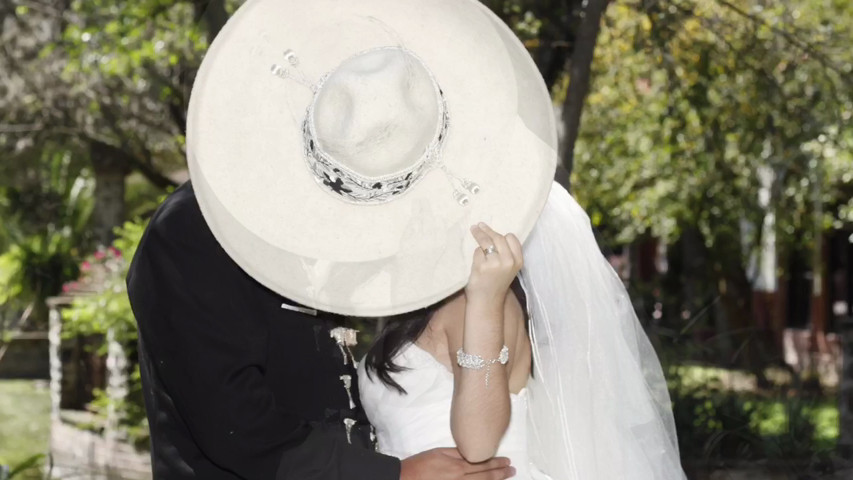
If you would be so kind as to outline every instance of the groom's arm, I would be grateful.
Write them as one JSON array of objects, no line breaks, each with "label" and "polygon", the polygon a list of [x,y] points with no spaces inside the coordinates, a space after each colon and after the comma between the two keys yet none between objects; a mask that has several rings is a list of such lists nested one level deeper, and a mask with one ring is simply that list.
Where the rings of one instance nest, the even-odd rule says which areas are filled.
[{"label": "groom's arm", "polygon": [[397,480],[401,477],[399,460],[362,449],[312,429],[303,420],[277,410],[274,396],[264,380],[262,372],[267,344],[265,323],[257,306],[253,304],[253,285],[244,274],[221,250],[198,212],[193,197],[171,199],[154,218],[139,248],[128,278],[128,291],[153,371],[178,413],[191,440],[211,463],[244,479],[355,480]]}]

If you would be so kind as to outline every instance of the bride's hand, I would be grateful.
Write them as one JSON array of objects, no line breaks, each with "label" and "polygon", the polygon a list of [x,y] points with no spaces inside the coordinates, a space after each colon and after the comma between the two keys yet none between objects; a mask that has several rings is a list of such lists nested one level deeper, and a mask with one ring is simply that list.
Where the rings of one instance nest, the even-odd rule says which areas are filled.
[{"label": "bride's hand", "polygon": [[[523,265],[522,247],[517,237],[513,234],[501,235],[483,223],[471,227],[471,232],[479,245],[474,254],[471,272],[465,292],[468,301],[482,301],[502,306],[509,287]],[[491,249],[493,253],[485,253]]]}]

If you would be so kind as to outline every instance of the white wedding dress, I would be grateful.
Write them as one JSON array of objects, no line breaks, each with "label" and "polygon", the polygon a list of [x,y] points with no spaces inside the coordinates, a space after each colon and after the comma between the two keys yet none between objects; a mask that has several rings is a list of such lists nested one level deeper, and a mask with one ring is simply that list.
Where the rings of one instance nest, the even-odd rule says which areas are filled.
[{"label": "white wedding dress", "polygon": [[[367,376],[363,360],[359,366],[358,375],[359,388],[362,405],[376,431],[379,452],[402,459],[433,448],[455,446],[450,427],[450,414],[454,383],[453,374],[430,354],[413,343],[404,347],[395,359],[394,363],[407,369],[390,375],[408,392],[404,395],[381,382],[377,375]],[[540,472],[529,462],[527,422],[528,398],[526,387],[517,394],[511,394],[511,416],[509,426],[500,443],[497,456],[509,457],[517,472],[514,480],[551,480],[548,476]]]}]

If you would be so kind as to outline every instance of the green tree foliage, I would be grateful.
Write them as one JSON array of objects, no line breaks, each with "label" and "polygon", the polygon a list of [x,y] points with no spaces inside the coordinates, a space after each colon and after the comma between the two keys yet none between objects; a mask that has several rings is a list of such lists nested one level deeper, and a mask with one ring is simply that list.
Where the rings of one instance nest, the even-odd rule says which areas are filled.
[{"label": "green tree foliage", "polygon": [[93,207],[93,181],[84,171],[80,172],[73,162],[73,157],[69,152],[53,148],[41,152],[42,157],[30,159],[33,165],[19,175],[4,176],[0,184],[0,215],[3,219],[0,227],[0,306],[18,312],[28,305],[32,304],[30,328],[45,328],[47,321],[46,298],[59,293],[64,282],[74,278],[78,275],[79,248],[87,243],[87,226]]},{"label": "green tree foliage", "polygon": [[[5,312],[21,310],[34,299],[41,306],[45,297],[56,294],[63,283],[77,275],[75,264],[91,247],[93,227],[108,234],[115,222],[122,222],[122,207],[107,203],[122,196],[125,173],[136,171],[160,189],[175,183],[165,174],[184,165],[183,136],[186,104],[197,67],[213,33],[222,26],[224,6],[223,2],[146,0],[132,3],[104,0],[13,0],[0,4],[0,134],[0,213],[4,217],[0,231],[0,281],[7,281],[0,304]],[[151,194],[136,181],[125,195],[132,215],[149,212]],[[62,176],[68,184],[61,189],[54,180],[52,158],[58,155],[65,157]],[[100,195],[98,208],[92,205],[94,192],[108,192],[110,185],[115,195]],[[92,212],[110,212],[91,221]],[[42,307],[37,312],[40,318],[47,314]]]},{"label": "green tree foliage", "polygon": [[783,232],[793,233],[808,221],[810,192],[816,169],[822,168],[821,198],[829,205],[837,204],[853,183],[850,144],[853,137],[848,121],[853,111],[851,36],[846,30],[853,20],[853,7],[849,3],[801,1],[764,9],[755,6],[750,13],[716,1],[696,2],[660,2],[647,9],[642,2],[623,2],[610,8],[597,52],[594,90],[589,99],[589,118],[582,127],[578,176],[579,194],[593,210],[599,224],[607,211],[607,223],[617,231],[619,240],[629,240],[648,230],[663,238],[673,238],[681,221],[701,224],[710,246],[720,227],[736,224],[745,217],[758,221],[764,212],[758,205],[759,169],[770,166],[775,176],[774,203],[791,214],[779,216]]},{"label": "green tree foliage", "polygon": [[[774,214],[776,241],[780,251],[811,245],[816,232],[838,225],[849,213],[853,184],[851,72],[853,68],[849,27],[853,21],[853,6],[849,2],[802,0],[772,4],[751,0],[671,0],[654,2],[626,1],[613,4],[607,13],[596,54],[593,85],[576,154],[575,191],[612,243],[627,243],[647,233],[671,243],[687,234],[696,237],[705,268],[699,274],[721,294],[732,322],[749,321],[751,288],[747,265],[761,243],[766,214]],[[815,215],[821,216],[815,229]]]},{"label": "green tree foliage", "polygon": [[163,187],[173,184],[163,173],[183,163],[183,143],[184,113],[194,72],[207,45],[207,38],[195,17],[193,3],[164,0],[125,2],[106,0],[45,1],[40,3],[15,0],[0,21],[6,27],[0,32],[5,46],[0,58],[0,121],[0,147],[5,155],[10,156],[32,148],[38,149],[46,139],[81,145],[82,149],[98,148],[106,159],[131,171],[139,171],[156,185]]}]

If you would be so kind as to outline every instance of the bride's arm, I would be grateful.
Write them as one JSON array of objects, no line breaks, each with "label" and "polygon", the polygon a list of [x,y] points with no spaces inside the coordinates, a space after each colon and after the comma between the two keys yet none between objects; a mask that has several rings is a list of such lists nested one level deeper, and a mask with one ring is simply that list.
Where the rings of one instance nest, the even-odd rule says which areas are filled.
[{"label": "bride's arm", "polygon": [[508,384],[509,366],[496,363],[478,370],[460,367],[456,362],[456,350],[461,346],[465,353],[479,355],[486,361],[498,358],[502,347],[507,344],[512,359],[515,350],[518,328],[524,321],[518,304],[507,301],[509,286],[521,266],[521,245],[513,235],[502,236],[485,227],[475,227],[472,232],[483,250],[494,244],[496,252],[486,255],[480,249],[475,254],[470,281],[465,289],[466,301],[465,319],[462,328],[449,330],[448,344],[454,369],[455,385],[451,411],[451,428],[458,450],[469,462],[476,463],[493,457],[509,423],[511,409]]}]

